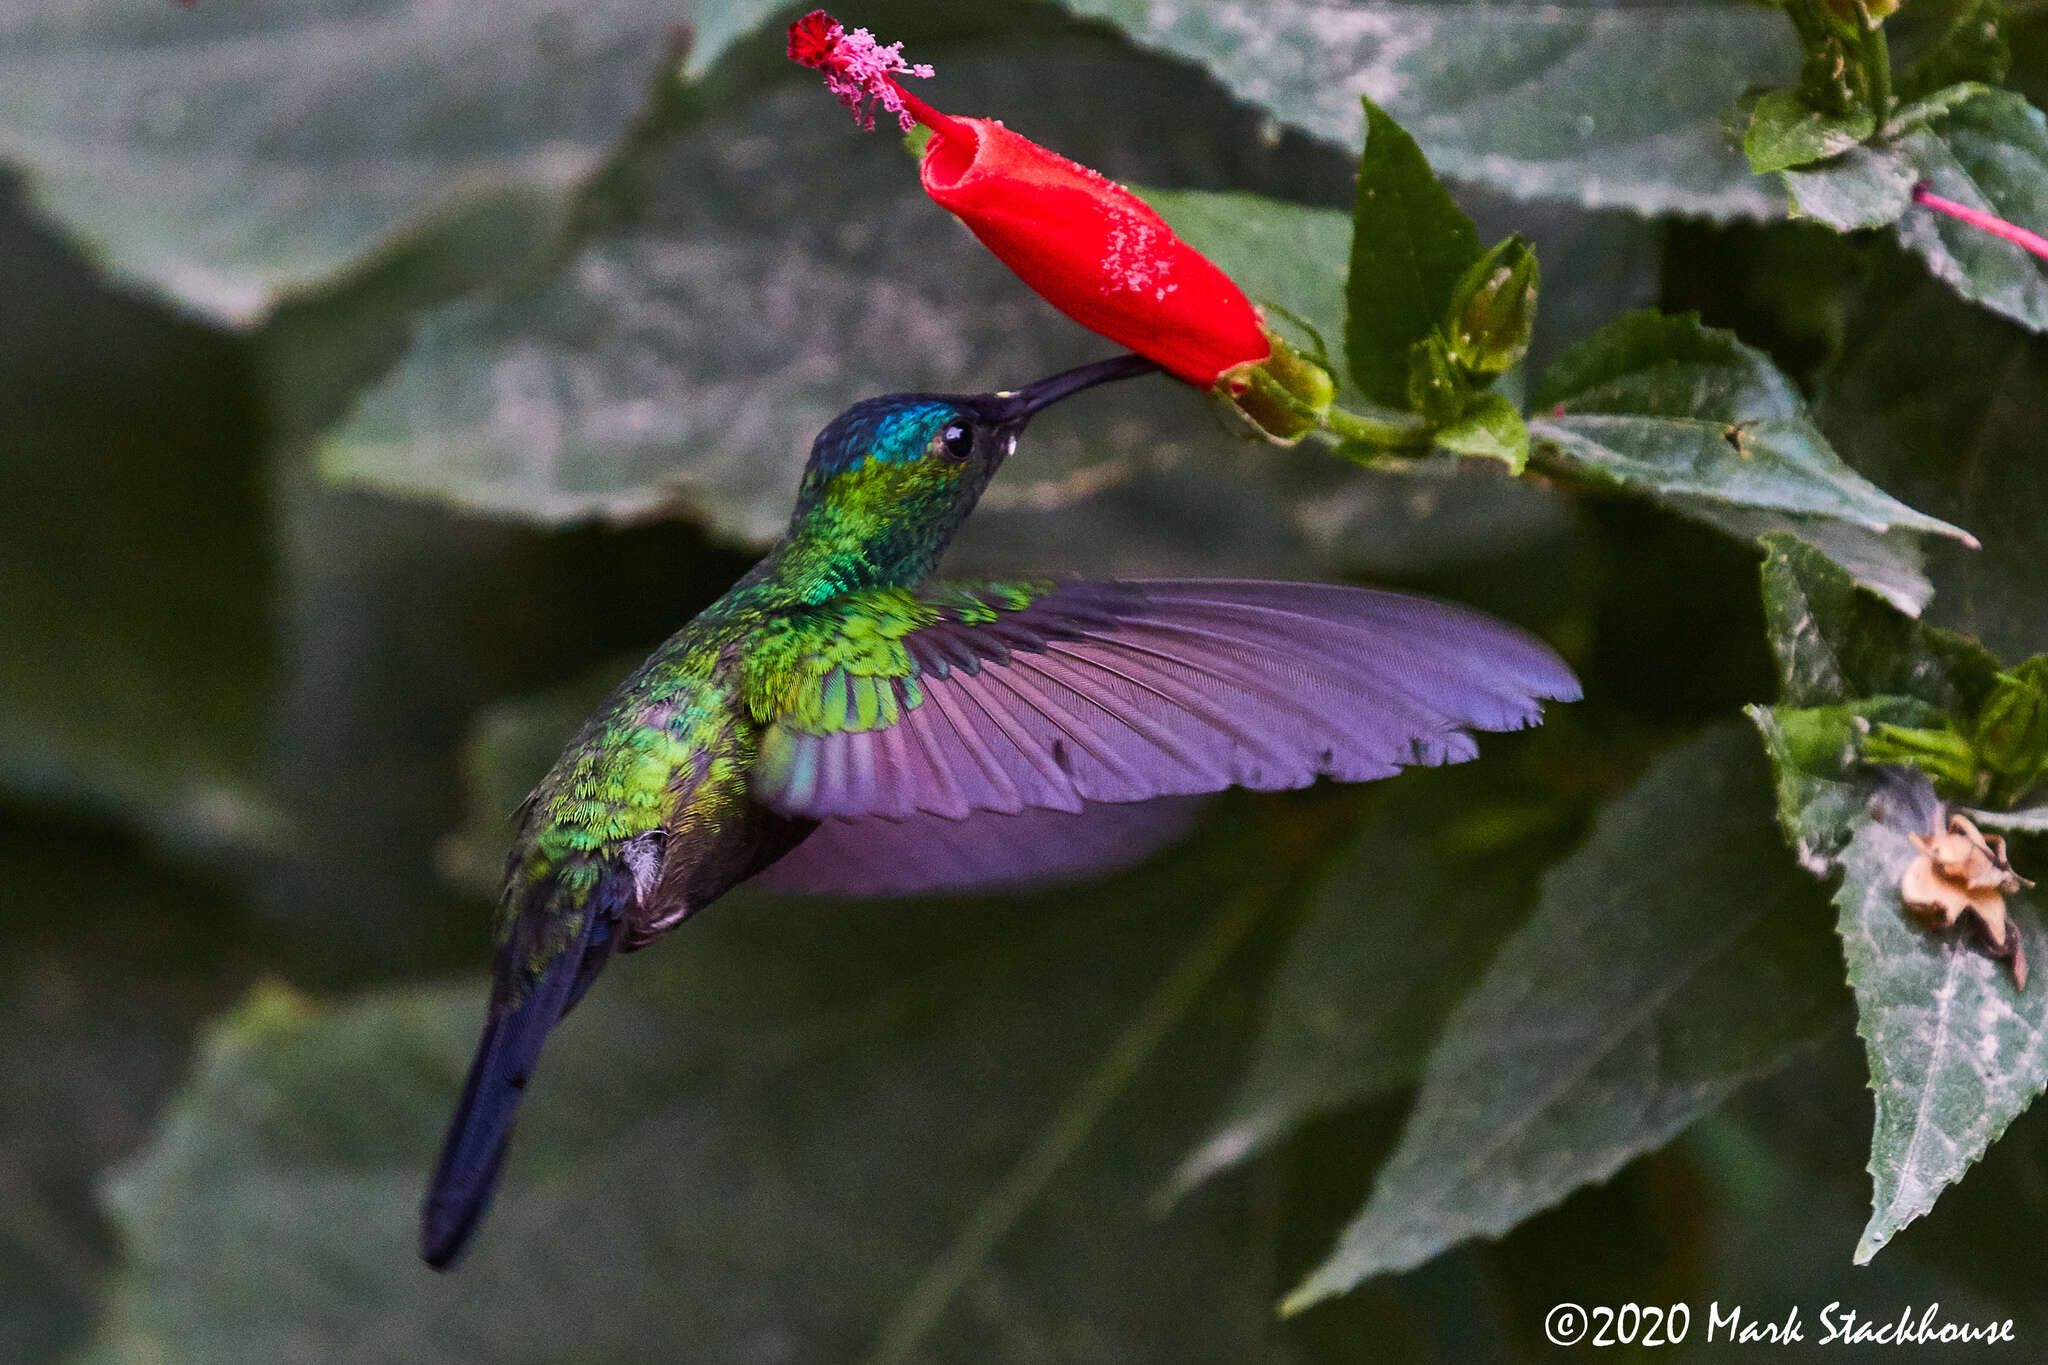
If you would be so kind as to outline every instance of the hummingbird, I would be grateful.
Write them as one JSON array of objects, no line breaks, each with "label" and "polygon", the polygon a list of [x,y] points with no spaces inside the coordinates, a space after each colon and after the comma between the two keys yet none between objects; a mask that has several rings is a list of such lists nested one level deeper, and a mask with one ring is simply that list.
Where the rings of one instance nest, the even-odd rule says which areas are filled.
[{"label": "hummingbird", "polygon": [[1020,389],[974,395],[894,394],[855,403],[816,435],[786,532],[728,592],[665,642],[602,703],[518,811],[496,926],[495,970],[484,1027],[422,1208],[422,1258],[439,1270],[453,1266],[472,1239],[497,1184],[516,1114],[549,1033],[580,1000],[614,952],[643,948],[742,882],[830,895],[903,894],[1073,880],[1137,860],[1187,831],[1197,799],[1225,788],[1296,789],[1324,777],[1351,783],[1476,756],[1471,733],[1537,724],[1545,700],[1576,700],[1575,677],[1540,640],[1472,610],[1404,593],[1339,585],[1221,579],[946,581],[932,578],[938,561],[1036,412],[1085,389],[1157,370],[1155,362],[1128,354],[1063,372]]}]

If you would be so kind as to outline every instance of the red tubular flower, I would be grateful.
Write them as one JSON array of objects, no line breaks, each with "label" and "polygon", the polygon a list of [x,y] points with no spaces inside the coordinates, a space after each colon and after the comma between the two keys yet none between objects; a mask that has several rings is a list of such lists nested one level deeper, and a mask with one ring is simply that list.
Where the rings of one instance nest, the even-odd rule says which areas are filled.
[{"label": "red tubular flower", "polygon": [[1027,285],[1079,324],[1156,361],[1184,381],[1206,388],[1270,357],[1272,347],[1256,310],[1230,278],[1181,239],[1147,204],[1098,173],[1052,152],[990,120],[946,116],[896,84],[893,73],[928,76],[932,69],[905,64],[898,44],[880,47],[866,30],[846,31],[821,10],[790,25],[790,58],[825,72],[827,84],[867,127],[872,125],[872,103],[932,130],[921,165],[921,183],[932,199],[955,215]]}]

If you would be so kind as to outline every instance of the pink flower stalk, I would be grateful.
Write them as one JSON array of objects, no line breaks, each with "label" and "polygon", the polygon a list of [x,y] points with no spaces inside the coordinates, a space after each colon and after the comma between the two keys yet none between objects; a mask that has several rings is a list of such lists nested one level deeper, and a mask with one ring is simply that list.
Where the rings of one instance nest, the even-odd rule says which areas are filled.
[{"label": "pink flower stalk", "polygon": [[849,31],[823,11],[814,11],[790,25],[788,54],[792,60],[821,71],[828,89],[840,100],[863,130],[871,131],[875,124],[872,108],[877,103],[896,116],[905,134],[915,129],[917,121],[905,109],[905,93],[890,77],[898,73],[929,79],[935,72],[930,64],[910,64],[902,58],[902,42],[881,45],[866,28]]},{"label": "pink flower stalk", "polygon": [[2019,246],[2039,258],[2048,260],[2048,238],[1991,214],[1934,194],[1925,181],[1913,187],[1912,197],[1915,202]]}]

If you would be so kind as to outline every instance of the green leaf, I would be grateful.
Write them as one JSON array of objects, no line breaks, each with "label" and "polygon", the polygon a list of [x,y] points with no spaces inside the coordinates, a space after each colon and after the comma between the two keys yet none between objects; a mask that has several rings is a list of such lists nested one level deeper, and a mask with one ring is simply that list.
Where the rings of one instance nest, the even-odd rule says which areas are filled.
[{"label": "green leaf", "polygon": [[1898,221],[1912,206],[1911,191],[1921,177],[1917,168],[1896,145],[1881,148],[1857,147],[1826,163],[1783,173],[1794,217],[1805,217],[1843,232],[1882,227]]},{"label": "green leaf", "polygon": [[247,350],[235,342],[99,286],[87,260],[32,223],[19,199],[0,191],[0,262],[5,262],[0,317],[0,497],[0,637],[13,643],[0,649],[0,788],[95,809],[147,828],[183,856],[276,847],[275,813],[257,788],[277,656],[272,610],[274,558]]},{"label": "green leaf", "polygon": [[163,868],[131,839],[102,825],[67,823],[16,805],[0,823],[0,926],[9,946],[0,965],[0,1176],[0,1358],[17,1362],[56,1361],[86,1335],[116,1252],[92,1194],[104,1169],[132,1152],[181,1078],[195,1024],[242,991],[251,972],[251,926],[223,910],[219,895]]},{"label": "green leaf", "polygon": [[1643,313],[1629,314],[1567,353],[1552,367],[1538,391],[1530,425],[1539,466],[1652,496],[1699,499],[1804,516],[1826,516],[1882,534],[1896,527],[1970,540],[1969,534],[1893,499],[1845,465],[1823,437],[1795,388],[1762,353],[1693,317]]},{"label": "green leaf", "polygon": [[[1917,168],[1934,193],[2034,230],[2048,229],[2048,120],[2017,94],[1992,90],[1949,112],[1924,131],[1910,134]],[[1897,232],[1904,245],[1923,259],[1933,275],[1972,300],[2037,332],[2048,331],[2048,269],[2026,250],[1945,215],[1920,210],[1902,217]]]},{"label": "green leaf", "polygon": [[1464,413],[1479,396],[1465,373],[1452,357],[1448,341],[1441,331],[1432,331],[1430,335],[1414,344],[1410,350],[1406,406],[1433,424],[1448,424]]},{"label": "green leaf", "polygon": [[[1240,936],[1303,852],[1278,821],[1242,806],[1184,854],[1087,894],[864,906],[735,896],[653,951],[617,962],[553,1039],[526,1104],[501,1193],[475,1250],[455,1276],[426,1273],[414,1250],[418,1196],[482,1017],[483,983],[384,991],[325,1008],[271,987],[221,1023],[152,1145],[113,1180],[108,1197],[128,1255],[90,1360],[362,1359],[366,1342],[397,1342],[406,1362],[537,1362],[689,1350],[711,1358],[860,1359],[886,1330],[897,1358],[1203,1363],[1241,1360],[1272,1331],[1267,1272],[1241,1253],[1255,1217],[1244,1194],[1221,1192],[1161,1224],[1148,1214],[1148,1193],[1219,1099],[1243,985],[1188,990],[1188,963],[1213,968],[1219,922]],[[1157,1013],[1167,985],[1178,982],[1177,1012]],[[1197,899],[1224,912],[1187,915]]]},{"label": "green leaf", "polygon": [[1834,114],[1813,108],[1796,89],[1768,91],[1756,101],[1744,138],[1743,147],[1753,172],[1765,175],[1835,156],[1863,143],[1875,130],[1875,119],[1868,107],[1859,107],[1846,114]]},{"label": "green leaf", "polygon": [[1514,473],[1520,473],[1527,461],[1529,450],[1529,433],[1526,425],[1514,406],[1499,394],[1486,393],[1476,396],[1462,416],[1437,431],[1434,438],[1437,445],[1460,454],[1500,460]]},{"label": "green leaf", "polygon": [[1502,789],[1504,776],[1493,763],[1407,774],[1370,813],[1359,834],[1332,857],[1275,973],[1253,1057],[1214,1133],[1183,1163],[1175,1183],[1183,1189],[1268,1148],[1312,1118],[1416,1081],[1448,1014],[1534,899],[1535,879],[1552,847],[1556,812]]},{"label": "green leaf", "polygon": [[1749,1079],[1768,1070],[1837,1017],[1840,986],[1818,915],[1819,892],[1785,855],[1769,813],[1767,772],[1751,735],[1728,724],[1671,753],[1601,815],[1586,845],[1546,874],[1537,907],[1453,1014],[1430,1061],[1400,1145],[1382,1170],[1369,1201],[1327,1258],[1285,1302],[1291,1311],[1348,1289],[1367,1276],[1416,1266],[1467,1237],[1494,1236],[1667,1141]]},{"label": "green leaf", "polygon": [[1937,590],[1927,618],[1975,636],[2003,657],[2021,658],[2048,646],[2048,574],[2048,517],[2048,430],[2039,419],[2037,395],[2048,391],[2048,343],[1964,303],[1909,264],[1895,261],[1872,273],[1862,304],[1849,318],[1846,349],[1824,377],[1819,410],[1827,433],[1864,468],[1918,507],[1968,526],[1984,539],[1981,552],[1930,542],[1928,570]]},{"label": "green leaf", "polygon": [[1457,0],[1337,9],[1309,0],[1272,0],[1251,13],[1222,0],[1063,0],[1069,10],[1114,22],[1138,42],[1203,65],[1234,94],[1323,140],[1357,150],[1366,138],[1357,98],[1362,91],[1410,130],[1440,174],[1526,198],[1562,198],[1589,207],[1624,206],[1643,213],[1679,212],[1721,218],[1770,216],[1780,205],[1771,187],[1749,175],[1744,160],[1720,133],[1719,112],[1752,83],[1788,84],[1797,76],[1797,51],[1781,16],[1762,7],[1716,0],[1686,5],[1643,5],[1604,0],[1562,5],[1506,5]]},{"label": "green leaf", "polygon": [[1932,131],[1949,111],[1987,92],[1983,85],[1967,83],[1946,87],[1897,106],[1885,127],[1883,139],[1852,148],[1827,163],[1789,169],[1783,173],[1794,217],[1807,217],[1842,232],[1885,226],[1895,222],[1912,207],[1912,189],[1922,175],[1919,157],[1936,133]]},{"label": "green leaf", "polygon": [[559,194],[599,166],[641,110],[649,84],[670,60],[676,26],[695,24],[692,70],[701,72],[733,38],[776,8],[757,0],[706,6],[633,0],[598,11],[562,0],[517,0],[471,11],[348,0],[312,7],[220,5],[169,8],[149,0],[112,0],[64,18],[18,0],[4,24],[9,36],[0,64],[0,155],[25,171],[31,196],[46,213],[93,244],[114,270],[217,320],[256,321],[284,293],[336,275],[403,230],[464,197],[536,190]]},{"label": "green leaf", "polygon": [[[1899,241],[1925,261],[1930,272],[1964,296],[2034,331],[2048,331],[2048,271],[2027,250],[1939,212],[1911,206],[1910,190],[1922,181],[1936,194],[2036,231],[2048,226],[2048,120],[2016,93],[1965,86],[1932,97],[1938,106],[1880,148],[1862,148],[1812,169],[1787,172],[1785,178],[1797,211],[1844,231],[1896,222]],[[1915,122],[1909,109],[1900,118]]]},{"label": "green leaf", "polygon": [[1781,703],[1797,707],[1822,706],[1887,695],[1911,696],[1949,715],[1972,716],[1995,685],[1999,661],[1974,640],[1911,620],[1859,590],[1844,572],[1815,549],[1783,534],[1765,537],[1767,552],[1762,571],[1762,591],[1767,630],[1777,661]]},{"label": "green leaf", "polygon": [[1366,100],[1367,135],[1358,176],[1346,304],[1345,343],[1352,375],[1365,397],[1390,408],[1410,409],[1415,369],[1410,353],[1439,332],[1459,279],[1482,255],[1475,227],[1449,196],[1412,138],[1393,119]]},{"label": "green leaf", "polygon": [[[1931,832],[1925,814],[1935,801],[1924,777],[1906,778],[1920,793],[1922,803],[1888,800],[1883,818],[1868,821],[1843,856],[1844,881],[1835,899],[1851,988],[1855,990],[1877,1106],[1869,1169],[1874,1181],[1873,1213],[1854,1254],[1858,1264],[1867,1262],[1900,1228],[1927,1213],[1942,1190],[1956,1181],[2048,1083],[2048,988],[2036,978],[2024,992],[2015,988],[2008,967],[1983,955],[1958,936],[1929,933],[1904,912],[1899,881],[1916,855],[1907,832]],[[2006,898],[2012,924],[2030,961],[2040,962],[2048,944],[2038,916],[2023,895]]]},{"label": "green leaf", "polygon": [[[1701,1276],[1722,1305],[1747,1304],[1746,1323],[1768,1316],[1758,1305],[1855,1305],[1858,1325],[1897,1322],[1897,1306],[1939,1303],[1943,1323],[1995,1324],[2010,1319],[2021,1342],[2048,1328],[2035,1266],[2014,1264],[2007,1251],[2048,1214],[2048,1200],[2032,1186],[2042,1153],[2043,1115],[2023,1117],[1986,1160],[1984,1172],[1953,1192],[1897,1253],[1860,1267],[1845,1255],[1869,1217],[1868,1184],[1858,1168],[1868,1153],[1864,1133],[1870,1111],[1862,1047],[1845,1029],[1771,1077],[1747,1089],[1689,1134],[1683,1146],[1705,1167],[1696,1174],[1714,1192],[1706,1197],[1717,1213],[1711,1264]],[[1816,1338],[1812,1313],[1801,1314],[1809,1347]],[[1799,1347],[1776,1353],[1797,1359]]]}]

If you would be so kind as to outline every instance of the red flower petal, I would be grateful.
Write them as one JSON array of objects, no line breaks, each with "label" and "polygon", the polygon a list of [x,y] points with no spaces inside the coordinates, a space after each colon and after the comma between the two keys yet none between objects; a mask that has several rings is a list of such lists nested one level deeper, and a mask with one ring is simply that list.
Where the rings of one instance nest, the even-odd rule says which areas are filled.
[{"label": "red flower petal", "polygon": [[929,196],[960,218],[989,249],[1040,295],[1085,327],[1158,361],[1175,376],[1207,389],[1228,369],[1268,358],[1271,348],[1255,309],[1227,275],[1178,237],[1159,215],[1126,189],[990,120],[949,117],[927,147],[920,178]]},{"label": "red flower petal", "polygon": [[872,128],[875,104],[897,115],[907,132],[918,121],[934,132],[921,167],[922,184],[933,199],[959,217],[991,251],[1041,296],[1082,325],[1156,361],[1176,376],[1207,389],[1236,367],[1267,360],[1272,349],[1255,308],[1223,272],[1179,238],[1157,213],[1119,185],[988,120],[956,118],[943,113],[896,84],[895,75],[931,76],[931,67],[905,61],[901,43],[882,45],[866,29],[847,30],[822,9],[800,18],[789,27],[788,54],[795,61],[822,71],[827,85],[864,128]]}]

